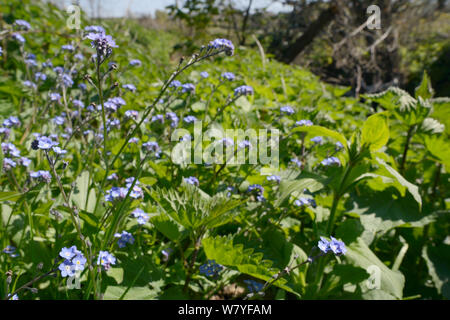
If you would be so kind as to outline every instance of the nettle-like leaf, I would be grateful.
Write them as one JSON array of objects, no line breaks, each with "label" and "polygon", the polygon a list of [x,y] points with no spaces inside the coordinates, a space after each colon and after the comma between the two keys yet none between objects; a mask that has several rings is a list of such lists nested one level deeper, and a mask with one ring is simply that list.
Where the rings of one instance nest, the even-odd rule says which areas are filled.
[{"label": "nettle-like leaf", "polygon": [[438,121],[432,118],[425,118],[421,125],[420,130],[421,131],[425,133],[433,134],[442,133],[445,129],[445,125],[442,124]]},{"label": "nettle-like leaf", "polygon": [[447,172],[450,170],[450,142],[444,137],[430,136],[426,136],[424,140],[425,141],[425,145],[428,151],[432,156],[436,158],[435,160],[445,165],[445,168]]},{"label": "nettle-like leaf", "polygon": [[[243,244],[234,244],[231,236],[226,237],[218,236],[214,238],[210,237],[202,239],[203,249],[208,259],[214,260],[219,264],[236,269],[241,272],[264,281],[270,281],[273,275],[279,272],[277,268],[272,268],[272,261],[262,259],[264,254],[260,253],[254,253],[254,249],[250,248],[244,249]],[[287,285],[287,279],[281,278],[275,282],[274,285],[298,296],[300,295]]]},{"label": "nettle-like leaf", "polygon": [[179,192],[173,189],[154,189],[157,196],[156,200],[161,208],[174,220],[186,229],[195,230],[201,228],[207,228],[211,229],[229,222],[233,216],[230,212],[243,202],[228,198],[221,194],[211,197],[195,186],[186,185],[183,191]]},{"label": "nettle-like leaf", "polygon": [[384,108],[388,110],[393,110],[398,109],[402,112],[407,112],[412,110],[416,108],[417,100],[412,97],[408,92],[397,87],[390,87],[384,91],[379,93],[371,94],[364,95],[364,97],[370,100],[378,103]]},{"label": "nettle-like leaf", "polygon": [[423,99],[428,99],[432,98],[434,92],[431,85],[431,80],[425,70],[425,72],[423,73],[423,77],[421,83],[415,90],[415,96],[417,99],[420,95]]},{"label": "nettle-like leaf", "polygon": [[434,99],[430,99],[431,104],[432,102],[433,109],[432,113],[432,117],[436,119],[445,126],[445,133],[450,136],[450,98],[436,98]]},{"label": "nettle-like leaf", "polygon": [[361,145],[368,145],[370,150],[377,150],[384,146],[388,142],[389,138],[389,128],[387,123],[387,119],[383,113],[379,113],[371,116],[365,121],[363,126],[361,138]]}]

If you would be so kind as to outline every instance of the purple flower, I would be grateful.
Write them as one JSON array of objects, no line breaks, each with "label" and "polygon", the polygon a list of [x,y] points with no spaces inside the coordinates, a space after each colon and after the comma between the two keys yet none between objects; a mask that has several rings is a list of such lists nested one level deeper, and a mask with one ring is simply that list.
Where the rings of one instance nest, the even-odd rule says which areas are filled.
[{"label": "purple flower", "polygon": [[38,141],[37,146],[38,148],[43,150],[47,150],[54,146],[58,145],[58,143],[53,141],[49,138],[45,136],[42,136],[37,139]]},{"label": "purple flower", "polygon": [[65,121],[65,118],[62,116],[57,116],[51,120],[57,125],[63,125]]},{"label": "purple flower", "polygon": [[80,53],[74,55],[74,59],[78,60],[79,61],[83,60],[84,58],[84,56]]},{"label": "purple flower", "polygon": [[132,118],[136,120],[137,120],[137,119],[139,115],[138,111],[134,110],[127,110],[124,115],[127,118]]},{"label": "purple flower", "polygon": [[0,56],[2,56],[3,50],[1,46],[0,47]]},{"label": "purple flower", "polygon": [[340,142],[336,142],[335,145],[335,151],[338,151],[344,148],[343,144]]},{"label": "purple flower", "polygon": [[57,147],[54,147],[52,148],[55,153],[59,155],[63,155],[67,153],[67,151],[62,149],[61,148],[56,146]]},{"label": "purple flower", "polygon": [[75,267],[73,263],[69,260],[66,259],[65,261],[60,264],[58,268],[61,272],[61,276],[64,277],[71,277],[75,275]]},{"label": "purple flower", "polygon": [[159,115],[156,115],[151,118],[151,122],[161,121],[159,122],[163,123],[164,121],[164,116],[161,114],[157,114]]},{"label": "purple flower", "polygon": [[8,158],[5,157],[3,160],[3,169],[6,171],[10,170],[14,167],[16,167],[16,164],[12,159]]},{"label": "purple flower", "polygon": [[75,99],[75,100],[72,101],[74,106],[80,108],[82,108],[83,110],[84,106],[84,103],[80,100]]},{"label": "purple flower", "polygon": [[22,157],[18,159],[18,163],[25,167],[27,167],[31,164],[31,160],[25,157]]},{"label": "purple flower", "polygon": [[136,91],[136,87],[132,84],[124,84],[123,87],[125,89],[130,90],[128,91],[134,92]]},{"label": "purple flower", "polygon": [[12,36],[13,39],[21,43],[21,44],[25,43],[26,40],[25,39],[21,34],[17,33],[13,33]]},{"label": "purple flower", "polygon": [[314,199],[301,197],[301,198],[298,199],[294,201],[294,205],[301,207],[302,206],[306,206],[310,205],[314,207],[315,207],[315,203]]},{"label": "purple flower", "polygon": [[171,88],[177,88],[182,86],[180,85],[182,85],[180,81],[176,80],[173,80],[169,85],[168,87]]},{"label": "purple flower", "polygon": [[141,66],[142,64],[142,62],[141,61],[137,59],[134,59],[130,61],[129,64],[131,66]]},{"label": "purple flower", "polygon": [[171,112],[167,112],[166,114],[166,118],[170,120],[171,122],[171,127],[173,128],[177,126],[178,124],[179,119],[177,115],[175,113]]},{"label": "purple flower", "polygon": [[97,262],[97,264],[103,266],[105,270],[108,270],[109,269],[111,265],[115,265],[116,261],[116,259],[112,254],[107,251],[100,251],[99,254]]},{"label": "purple flower", "polygon": [[67,247],[63,247],[59,253],[60,257],[61,257],[68,260],[72,259],[76,254],[76,250],[75,252],[76,247],[72,247],[68,248]]},{"label": "purple flower", "polygon": [[187,116],[183,118],[184,122],[188,123],[192,123],[198,120],[197,119],[195,116],[189,115],[191,116]]},{"label": "purple flower", "polygon": [[15,157],[19,157],[20,155],[20,150],[18,150],[14,144],[2,142],[1,144],[1,148],[3,152],[5,155],[9,155]]},{"label": "purple flower", "polygon": [[154,152],[156,157],[159,158],[161,151],[161,150],[157,142],[151,141],[145,143],[143,143],[142,146],[143,149],[148,152]]},{"label": "purple flower", "polygon": [[21,124],[18,118],[14,116],[10,116],[10,117],[4,120],[3,125],[3,126],[8,127],[19,126]]},{"label": "purple flower", "polygon": [[132,216],[137,219],[138,224],[143,225],[149,220],[149,215],[142,210],[143,209],[137,208],[132,212]]},{"label": "purple flower", "polygon": [[184,178],[183,179],[184,181],[189,184],[199,186],[199,181],[196,177],[190,176],[192,177]]},{"label": "purple flower", "polygon": [[314,137],[310,139],[313,143],[317,144],[321,144],[323,142],[323,138],[321,136],[317,136],[315,137]]},{"label": "purple flower", "polygon": [[288,114],[286,115],[291,115],[295,113],[294,109],[290,106],[284,106],[280,108],[280,112],[283,113]]},{"label": "purple flower", "polygon": [[14,25],[19,27],[20,28],[24,28],[22,29],[27,30],[31,29],[31,25],[26,21],[21,19],[17,19],[19,20],[15,20]]},{"label": "purple flower", "polygon": [[309,120],[300,120],[296,122],[295,125],[296,126],[311,126],[314,124]]},{"label": "purple flower", "polygon": [[243,149],[247,147],[250,149],[252,148],[252,145],[250,141],[248,140],[242,140],[238,145],[238,149]]},{"label": "purple flower", "polygon": [[91,26],[86,26],[84,30],[86,32],[102,33],[106,33],[105,32],[104,28],[100,26],[93,25]]},{"label": "purple flower", "polygon": [[25,80],[24,82],[23,80],[23,85],[27,87],[35,89],[37,88],[36,84],[31,81],[27,80]]},{"label": "purple flower", "polygon": [[223,73],[222,73],[221,77],[229,81],[231,81],[235,80],[235,75],[233,73],[229,72],[225,72]]},{"label": "purple flower", "polygon": [[121,232],[123,233],[117,233],[113,236],[120,239],[118,239],[118,244],[119,248],[123,248],[125,247],[127,243],[133,244],[135,239],[134,238],[132,234],[126,231]]},{"label": "purple flower", "polygon": [[182,87],[182,91],[183,93],[190,92],[194,92],[195,90],[195,88],[194,84],[190,83],[186,83],[181,86]]},{"label": "purple flower", "polygon": [[116,48],[118,47],[115,42],[110,35],[106,35],[104,31],[100,31],[102,32],[92,32],[87,35],[86,38],[92,40],[91,43],[92,48],[96,48],[98,56],[101,58],[108,56],[112,53],[112,48]]},{"label": "purple flower", "polygon": [[223,268],[223,266],[219,264],[216,263],[215,260],[208,260],[206,264],[200,266],[199,269],[200,273],[205,275],[208,277],[212,276],[215,277],[216,277]]},{"label": "purple flower", "polygon": [[70,75],[66,74],[62,74],[60,77],[60,81],[64,86],[68,88],[72,87],[74,82],[73,81]]},{"label": "purple flower", "polygon": [[234,90],[234,94],[235,96],[248,95],[253,95],[254,93],[254,91],[252,87],[245,85],[239,87]]},{"label": "purple flower", "polygon": [[107,177],[107,180],[111,181],[112,180],[118,180],[118,178],[117,173],[113,173]]},{"label": "purple flower", "polygon": [[249,186],[247,191],[250,192],[255,191],[260,194],[264,193],[264,189],[261,185],[257,184],[253,184]]},{"label": "purple flower", "polygon": [[297,167],[301,167],[302,166],[302,162],[298,159],[297,158],[293,158],[292,160],[291,158],[291,162],[295,164]]},{"label": "purple flower", "polygon": [[324,166],[331,166],[333,165],[340,166],[340,160],[336,157],[332,156],[334,157],[329,157],[321,161],[321,164]]},{"label": "purple flower", "polygon": [[72,259],[72,263],[74,267],[74,268],[76,271],[80,271],[84,270],[87,259],[82,254],[78,254]]},{"label": "purple flower", "polygon": [[257,282],[253,280],[244,280],[244,284],[245,282],[247,285],[248,290],[253,293],[257,293],[261,291],[263,289],[264,285],[264,284]]},{"label": "purple flower", "polygon": [[48,171],[40,170],[36,172],[31,171],[30,173],[30,177],[33,178],[39,179],[47,183],[50,183],[51,181],[52,176],[51,175]]},{"label": "purple flower", "polygon": [[45,81],[47,79],[47,75],[43,73],[39,72],[38,71],[35,75],[35,81]]},{"label": "purple flower", "polygon": [[224,39],[215,39],[209,43],[209,48],[213,48],[219,50],[224,50],[227,55],[232,56],[234,53],[234,49],[235,49],[233,44],[230,40]]},{"label": "purple flower", "polygon": [[209,76],[208,72],[204,71],[200,73],[200,76],[205,79],[206,78],[210,77]]},{"label": "purple flower", "polygon": [[63,45],[61,48],[61,50],[66,51],[73,52],[75,49],[73,45],[67,44],[69,45]]},{"label": "purple flower", "polygon": [[268,179],[266,180],[271,181],[276,181],[278,183],[282,182],[281,181],[281,177],[277,175],[272,175],[266,178]]},{"label": "purple flower", "polygon": [[58,93],[50,93],[49,96],[51,101],[54,102],[59,102],[61,98],[61,95]]},{"label": "purple flower", "polygon": [[331,236],[331,241],[329,241],[325,238],[324,237],[320,237],[320,239],[318,243],[318,247],[323,253],[327,253],[331,251],[335,254],[338,255],[344,255],[347,251],[346,247],[344,242],[338,240]]}]

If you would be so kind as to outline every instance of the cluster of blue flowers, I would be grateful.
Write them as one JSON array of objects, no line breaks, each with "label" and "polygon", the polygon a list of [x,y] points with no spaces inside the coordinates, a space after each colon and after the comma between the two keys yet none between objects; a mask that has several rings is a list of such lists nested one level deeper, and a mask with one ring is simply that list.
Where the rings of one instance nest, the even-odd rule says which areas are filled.
[{"label": "cluster of blue flowers", "polygon": [[235,79],[235,75],[233,73],[229,72],[225,72],[221,74],[221,77],[229,81],[234,81]]},{"label": "cluster of blue flowers", "polygon": [[[126,187],[113,187],[109,190],[106,191],[107,194],[105,196],[105,201],[109,202],[113,202],[116,200],[124,200],[128,192],[131,187],[134,180],[134,177],[130,177],[125,180],[126,184]],[[136,181],[135,185],[131,191],[129,196],[134,199],[144,198],[143,189],[139,187],[140,182]]]},{"label": "cluster of blue flowers", "polygon": [[154,153],[156,158],[159,158],[161,153],[162,152],[160,147],[157,142],[153,141],[150,141],[142,144],[142,148],[147,152],[152,152]]},{"label": "cluster of blue flowers", "polygon": [[332,165],[340,166],[341,164],[340,160],[336,157],[332,156],[333,157],[329,157],[321,161],[321,164],[324,166],[334,166]]},{"label": "cluster of blue flowers", "polygon": [[8,245],[1,251],[4,253],[8,255],[12,258],[15,258],[19,256],[18,252],[17,254],[16,251],[16,247],[9,245]]},{"label": "cluster of blue flowers", "polygon": [[135,239],[134,238],[132,234],[126,231],[121,232],[123,233],[116,233],[114,236],[114,237],[119,238],[118,241],[118,246],[119,248],[123,248],[125,247],[127,243],[132,244],[133,244]]},{"label": "cluster of blue flowers", "polygon": [[243,96],[252,95],[254,94],[254,91],[252,87],[251,86],[243,85],[238,87],[234,90],[234,95],[236,96],[238,96],[245,95]]},{"label": "cluster of blue flowers", "polygon": [[227,55],[232,56],[234,53],[235,48],[233,44],[230,40],[224,39],[215,39],[209,43],[208,47],[211,48],[218,50],[224,50]]},{"label": "cluster of blue flowers", "polygon": [[295,126],[312,126],[313,124],[311,120],[303,119],[304,120],[300,120],[295,123]]},{"label": "cluster of blue flowers", "polygon": [[70,276],[68,277],[74,276],[77,271],[83,271],[85,267],[86,261],[87,261],[82,252],[78,250],[76,246],[73,246],[69,248],[63,247],[58,255],[65,260],[59,265],[58,269],[61,271],[61,276],[64,277]]},{"label": "cluster of blue flowers", "polygon": [[200,273],[205,275],[208,277],[217,277],[219,273],[219,272],[223,270],[223,266],[219,264],[216,263],[215,260],[208,260],[206,264],[201,265],[199,268]]},{"label": "cluster of blue flowers", "polygon": [[310,198],[308,198],[300,197],[294,201],[294,205],[301,207],[304,206],[312,206],[314,208],[316,207],[316,203],[314,199]]},{"label": "cluster of blue flowers", "polygon": [[257,293],[261,291],[263,289],[264,285],[264,284],[257,282],[253,280],[244,280],[244,284],[245,282],[247,285],[248,290],[252,293]]},{"label": "cluster of blue flowers", "polygon": [[187,178],[183,178],[184,181],[189,184],[199,186],[199,180],[195,177],[191,176]]},{"label": "cluster of blue flowers", "polygon": [[132,213],[132,216],[137,219],[138,224],[143,225],[149,220],[149,215],[141,209],[140,208],[136,208]]},{"label": "cluster of blue flowers", "polygon": [[344,255],[347,251],[347,249],[344,242],[338,240],[331,236],[330,239],[332,240],[330,241],[323,237],[320,237],[320,239],[318,243],[318,248],[324,253],[332,252],[337,255]]},{"label": "cluster of blue flowers", "polygon": [[30,177],[35,179],[39,179],[39,180],[44,182],[49,183],[51,182],[52,176],[48,171],[42,170],[40,170],[35,172],[33,171],[30,172]]},{"label": "cluster of blue flowers", "polygon": [[270,175],[272,176],[268,176],[267,179],[269,181],[276,181],[274,182],[280,183],[281,181],[281,177],[277,175]]},{"label": "cluster of blue flowers", "polygon": [[312,143],[313,142],[315,144],[320,144],[318,145],[322,144],[323,140],[324,139],[320,136],[315,136],[317,137],[314,137],[310,139]]},{"label": "cluster of blue flowers", "polygon": [[295,113],[294,109],[290,106],[284,106],[280,108],[280,112],[285,114],[287,115],[291,115]]},{"label": "cluster of blue flowers", "polygon": [[264,201],[265,201],[265,199],[263,195],[264,191],[264,187],[258,184],[253,184],[248,187],[247,192],[252,192],[256,194],[256,200],[261,202]]},{"label": "cluster of blue flowers", "polygon": [[100,59],[103,59],[108,56],[112,53],[112,48],[117,48],[118,46],[115,42],[110,35],[106,35],[105,31],[102,27],[96,26],[89,26],[85,28],[85,31],[90,32],[84,38],[91,40],[91,44],[92,48],[95,48]]},{"label": "cluster of blue flowers", "polygon": [[107,251],[100,251],[98,256],[97,263],[99,265],[103,266],[105,270],[109,270],[111,266],[116,264],[116,257]]}]

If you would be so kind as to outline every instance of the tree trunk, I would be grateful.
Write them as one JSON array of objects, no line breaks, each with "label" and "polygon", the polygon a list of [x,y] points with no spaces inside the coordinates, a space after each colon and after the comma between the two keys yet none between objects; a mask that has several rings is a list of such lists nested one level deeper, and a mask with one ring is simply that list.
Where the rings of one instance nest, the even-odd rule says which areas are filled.
[{"label": "tree trunk", "polygon": [[286,49],[281,58],[281,60],[287,63],[293,62],[296,58],[314,39],[321,31],[333,21],[338,12],[338,6],[336,2],[332,2],[329,8],[321,12],[319,16],[295,42]]}]

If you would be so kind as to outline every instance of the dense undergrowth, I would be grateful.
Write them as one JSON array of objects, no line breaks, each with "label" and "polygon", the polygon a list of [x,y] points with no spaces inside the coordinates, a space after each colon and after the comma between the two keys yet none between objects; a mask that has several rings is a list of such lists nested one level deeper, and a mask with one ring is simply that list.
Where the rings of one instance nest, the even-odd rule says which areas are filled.
[{"label": "dense undergrowth", "polygon": [[[307,70],[278,63],[249,48],[236,47],[231,55],[231,44],[215,40],[197,53],[188,52],[182,62],[170,60],[171,47],[179,41],[176,34],[144,29],[133,21],[107,21],[101,25],[110,36],[102,46],[95,40],[101,33],[98,28],[84,28],[94,23],[83,20],[79,31],[66,28],[67,14],[53,7],[30,1],[11,1],[0,9],[0,104],[2,151],[0,242],[4,249],[0,256],[0,297],[26,299],[273,299],[401,299],[405,298],[438,299],[450,297],[448,280],[450,255],[449,232],[450,99],[434,97],[427,74],[413,96],[397,87],[359,100],[343,96],[349,89],[327,85]],[[202,132],[216,133],[226,129],[270,129],[273,136],[278,129],[279,169],[261,163],[233,165],[206,160],[196,163],[178,163],[171,152],[184,143],[190,144],[200,120]],[[257,148],[251,134],[231,141],[215,139],[214,146],[226,145],[228,151]],[[205,138],[200,144],[206,149],[210,143]]]}]

